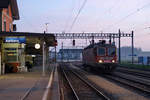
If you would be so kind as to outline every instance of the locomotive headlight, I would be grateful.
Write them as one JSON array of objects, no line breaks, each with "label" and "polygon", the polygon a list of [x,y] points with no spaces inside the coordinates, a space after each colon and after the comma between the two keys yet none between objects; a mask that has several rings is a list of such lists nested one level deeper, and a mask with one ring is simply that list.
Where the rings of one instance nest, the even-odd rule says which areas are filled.
[{"label": "locomotive headlight", "polygon": [[115,60],[112,60],[112,63],[115,63]]},{"label": "locomotive headlight", "polygon": [[102,63],[104,61],[100,60],[99,59],[99,63]]}]

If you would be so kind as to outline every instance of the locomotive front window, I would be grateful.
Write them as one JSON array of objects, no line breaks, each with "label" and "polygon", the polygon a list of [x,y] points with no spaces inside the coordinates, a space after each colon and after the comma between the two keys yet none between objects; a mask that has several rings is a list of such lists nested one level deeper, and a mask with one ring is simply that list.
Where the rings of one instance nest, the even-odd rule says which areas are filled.
[{"label": "locomotive front window", "polygon": [[108,48],[108,56],[115,56],[116,52],[116,48],[112,47],[113,48]]},{"label": "locomotive front window", "polygon": [[98,55],[100,56],[104,56],[106,51],[105,52],[105,48],[99,48],[98,51]]}]

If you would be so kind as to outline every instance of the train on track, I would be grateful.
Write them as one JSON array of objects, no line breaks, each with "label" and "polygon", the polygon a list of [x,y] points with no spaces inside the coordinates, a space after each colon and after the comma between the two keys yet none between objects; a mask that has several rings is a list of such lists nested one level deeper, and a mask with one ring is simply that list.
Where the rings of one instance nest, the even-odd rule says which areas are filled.
[{"label": "train on track", "polygon": [[84,47],[83,54],[83,63],[84,65],[89,67],[90,69],[92,68],[100,71],[106,73],[112,73],[115,69],[117,65],[117,55],[115,43],[110,43],[112,42],[106,43],[106,41],[104,40],[102,40],[97,43],[92,44],[88,46],[85,49]]}]

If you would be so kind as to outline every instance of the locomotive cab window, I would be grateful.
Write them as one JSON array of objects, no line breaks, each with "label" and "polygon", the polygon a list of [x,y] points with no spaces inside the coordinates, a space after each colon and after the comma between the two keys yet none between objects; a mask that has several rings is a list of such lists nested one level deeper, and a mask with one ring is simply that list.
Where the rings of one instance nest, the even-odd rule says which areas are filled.
[{"label": "locomotive cab window", "polygon": [[116,54],[116,48],[114,47],[110,47],[112,48],[108,48],[108,56],[115,56]]},{"label": "locomotive cab window", "polygon": [[105,51],[106,53],[105,48],[101,47],[99,48],[98,49],[98,55],[101,56],[105,56]]}]

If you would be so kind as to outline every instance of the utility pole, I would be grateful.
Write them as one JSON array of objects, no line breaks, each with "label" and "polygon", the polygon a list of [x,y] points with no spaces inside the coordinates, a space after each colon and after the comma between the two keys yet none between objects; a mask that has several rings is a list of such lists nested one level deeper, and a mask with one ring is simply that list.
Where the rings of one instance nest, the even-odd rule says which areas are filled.
[{"label": "utility pole", "polygon": [[109,37],[109,42],[111,45],[112,38],[111,34]]},{"label": "utility pole", "polygon": [[46,64],[45,65],[46,61],[45,48],[46,43],[45,42],[45,35],[48,30],[48,24],[50,23],[45,23],[46,27],[44,32],[43,43],[43,71],[42,75],[45,76],[45,66]]},{"label": "utility pole", "polygon": [[94,35],[92,33],[92,44],[94,44]]},{"label": "utility pole", "polygon": [[132,38],[131,36],[132,40],[132,65],[134,62],[134,31],[132,31]]},{"label": "utility pole", "polygon": [[57,56],[56,45],[55,48],[55,63],[57,63]]},{"label": "utility pole", "polygon": [[45,31],[44,31],[43,44],[43,71],[42,75],[45,76]]},{"label": "utility pole", "polygon": [[119,41],[119,51],[118,49],[119,53],[119,63],[121,63],[121,51],[120,47],[121,41],[121,33],[119,28],[119,39],[118,37]]},{"label": "utility pole", "polygon": [[62,48],[61,57],[62,63],[63,61],[63,41],[62,43]]}]

